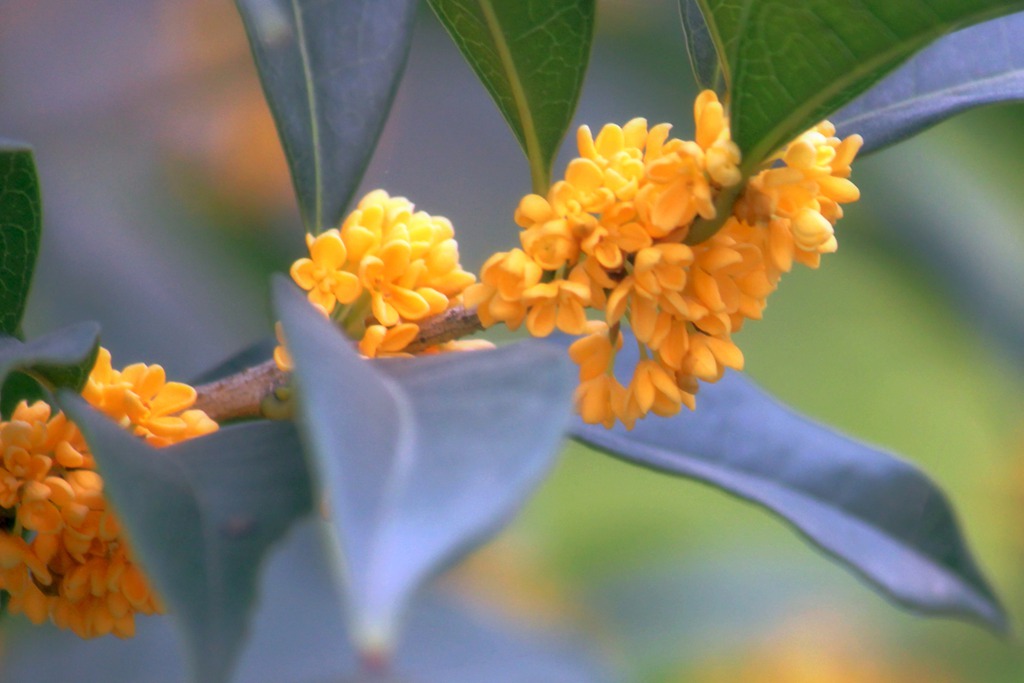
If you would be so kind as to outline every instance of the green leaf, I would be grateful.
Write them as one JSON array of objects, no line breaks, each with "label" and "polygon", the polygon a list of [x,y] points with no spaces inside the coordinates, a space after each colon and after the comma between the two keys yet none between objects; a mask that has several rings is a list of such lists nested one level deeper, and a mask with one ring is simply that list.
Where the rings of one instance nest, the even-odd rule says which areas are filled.
[{"label": "green leaf", "polygon": [[697,0],[679,0],[680,16],[682,23],[688,56],[695,80],[700,88],[714,90],[720,93],[722,70],[714,42]]},{"label": "green leaf", "polygon": [[[668,419],[649,416],[629,432],[619,425],[611,430],[577,421],[571,430],[576,438],[615,457],[656,470],[705,482],[766,508],[792,525],[817,547],[830,554],[898,603],[921,612],[970,618],[1003,632],[1007,629],[1006,614],[972,557],[946,496],[928,477],[910,464],[811,421],[787,409],[737,373],[728,373],[719,383],[702,385],[695,410]],[[617,360],[623,369],[633,367],[638,359],[636,345],[627,340]]]},{"label": "green leaf", "polygon": [[1019,37],[1024,31],[1024,12],[996,19],[958,31],[942,38],[915,56],[896,71],[831,117],[841,135],[861,134],[865,141],[860,156],[878,150],[907,138],[956,114],[980,106],[1003,102],[1024,100],[1024,56],[1019,49]]},{"label": "green leaf", "polygon": [[[40,385],[28,375],[20,372],[11,372],[6,379],[0,382],[0,419],[8,420],[19,402],[24,401],[31,403],[44,399],[45,393]],[[0,615],[4,610],[0,609]]]},{"label": "green leaf", "polygon": [[724,63],[730,102],[732,136],[743,152],[745,169],[753,169],[780,147],[863,92],[912,55],[946,33],[1024,7],[1020,0],[914,0],[906,3],[889,0],[805,0],[801,2],[780,2],[776,0],[698,0]]},{"label": "green leaf", "polygon": [[286,153],[306,230],[313,233],[338,226],[365,170],[390,108],[410,46],[416,0],[236,0],[247,32],[259,75]]},{"label": "green leaf", "polygon": [[[99,326],[93,322],[83,322],[26,342],[13,337],[0,336],[0,384],[6,391],[8,386],[5,381],[9,374],[18,371],[28,374],[51,390],[57,388],[69,388],[77,391],[81,389],[93,367],[99,347]],[[10,399],[5,394],[0,400],[5,405]]]},{"label": "green leaf", "polygon": [[415,590],[429,577],[495,533],[544,477],[558,448],[569,413],[573,384],[565,355],[545,344],[518,345],[495,350],[373,363],[358,356],[350,340],[318,313],[289,281],[281,277],[274,281],[274,308],[282,324],[293,361],[300,432],[331,521],[332,539],[357,648],[369,656],[386,656],[394,647],[400,621]]},{"label": "green leaf", "polygon": [[496,2],[492,0],[429,0],[430,5],[496,103],[527,156],[535,193],[546,193],[550,180],[552,163],[574,113],[588,62],[593,31],[595,7],[594,0],[526,0],[514,2]]},{"label": "green leaf", "polygon": [[260,421],[228,426],[212,434],[157,450],[100,414],[74,394],[63,390],[58,396],[61,407],[81,429],[103,475],[105,489],[131,539],[133,548],[176,621],[187,651],[191,673],[196,683],[221,683],[228,680],[244,643],[256,598],[256,589],[261,563],[273,543],[282,537],[295,520],[312,512],[310,483],[295,429],[290,422]]},{"label": "green leaf", "polygon": [[23,316],[38,253],[42,226],[42,209],[39,184],[32,149],[26,145],[0,140],[0,334],[15,335]]}]

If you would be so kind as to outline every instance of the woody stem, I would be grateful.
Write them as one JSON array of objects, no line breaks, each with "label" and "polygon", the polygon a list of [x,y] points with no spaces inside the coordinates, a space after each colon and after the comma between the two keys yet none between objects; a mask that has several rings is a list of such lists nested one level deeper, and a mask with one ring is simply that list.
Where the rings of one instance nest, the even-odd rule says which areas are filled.
[{"label": "woody stem", "polygon": [[[287,382],[288,373],[279,369],[272,359],[230,376],[196,387],[197,397],[192,407],[203,410],[215,421],[222,422],[234,419],[264,417],[261,406],[265,398]],[[427,319],[420,324],[420,332],[404,350],[410,353],[416,353],[433,346],[458,339],[483,329],[475,311],[459,306]]]}]

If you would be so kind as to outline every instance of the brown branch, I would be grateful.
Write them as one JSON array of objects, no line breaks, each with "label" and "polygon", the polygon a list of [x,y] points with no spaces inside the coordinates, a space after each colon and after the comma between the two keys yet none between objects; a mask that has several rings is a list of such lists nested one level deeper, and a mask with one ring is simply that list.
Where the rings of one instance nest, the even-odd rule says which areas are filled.
[{"label": "brown branch", "polygon": [[426,320],[420,326],[420,332],[405,350],[411,353],[418,353],[429,347],[455,340],[484,329],[474,309],[468,309],[458,306]]},{"label": "brown branch", "polygon": [[[221,422],[233,419],[259,417],[263,416],[263,400],[288,381],[288,373],[279,370],[272,359],[263,363],[216,381],[196,387],[197,398],[192,408],[204,410],[214,421]],[[461,338],[483,329],[475,310],[469,310],[459,306],[420,323],[420,332],[405,350],[411,353],[418,353],[429,347]]]},{"label": "brown branch", "polygon": [[287,374],[277,368],[275,361],[272,359],[222,379],[196,387],[197,398],[192,407],[206,412],[214,421],[221,422],[232,419],[258,417],[262,415],[261,406],[263,399],[287,381]]}]

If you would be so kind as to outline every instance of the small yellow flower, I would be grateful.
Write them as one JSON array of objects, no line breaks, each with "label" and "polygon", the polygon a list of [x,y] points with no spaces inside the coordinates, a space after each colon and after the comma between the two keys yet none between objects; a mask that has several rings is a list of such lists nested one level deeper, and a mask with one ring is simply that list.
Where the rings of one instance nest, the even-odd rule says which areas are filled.
[{"label": "small yellow flower", "polygon": [[634,262],[634,277],[637,290],[648,296],[655,297],[667,291],[681,291],[687,283],[687,269],[694,259],[693,251],[689,246],[678,243],[666,243],[645,248],[637,252]]},{"label": "small yellow flower", "polygon": [[419,327],[412,323],[403,323],[390,328],[380,325],[369,326],[359,344],[359,352],[368,358],[397,355],[401,353],[416,337],[419,332]]},{"label": "small yellow flower", "polygon": [[627,401],[634,402],[637,409],[636,418],[653,410],[658,415],[669,416],[679,412],[683,399],[683,392],[677,384],[674,375],[654,360],[641,360],[635,368],[632,380],[627,388]]},{"label": "small yellow flower", "polygon": [[569,220],[558,215],[546,199],[536,194],[529,194],[522,199],[515,213],[516,223],[525,229],[520,236],[523,249],[544,270],[556,270],[565,265],[574,263],[579,253],[579,245]]},{"label": "small yellow flower", "polygon": [[[310,257],[297,260],[290,269],[293,280],[309,292],[309,299],[359,343],[365,356],[397,354],[417,322],[441,314],[460,301],[463,291],[476,281],[475,275],[461,269],[453,225],[445,218],[418,211],[405,197],[393,197],[383,190],[376,190],[365,195],[337,229],[329,230],[317,237],[307,236]],[[279,330],[274,359],[280,369],[288,371],[292,365]]]},{"label": "small yellow flower", "polygon": [[691,337],[693,333],[693,325],[686,320],[672,317],[669,328],[665,333],[663,338],[656,347],[658,360],[667,368],[677,373],[683,369],[683,363],[689,353]]},{"label": "small yellow flower", "polygon": [[423,286],[416,288],[415,273],[412,269],[411,246],[408,241],[396,240],[385,245],[377,254],[364,256],[359,265],[359,279],[371,296],[373,315],[379,323],[387,327],[397,325],[400,320],[415,321],[444,311],[448,304],[448,297],[432,288]]},{"label": "small yellow flower", "polygon": [[647,163],[647,176],[651,180],[638,191],[637,198],[638,207],[653,237],[665,237],[676,230],[686,228],[697,217],[710,219],[716,216],[711,186],[704,169],[704,153],[696,143],[674,139],[665,144],[659,157]]},{"label": "small yellow flower", "polygon": [[601,374],[581,382],[575,392],[574,399],[579,413],[584,421],[590,424],[601,424],[607,428],[611,428],[618,417],[614,407],[624,404],[626,389],[610,374]]},{"label": "small yellow flower", "polygon": [[708,174],[713,182],[722,187],[734,186],[741,181],[741,173],[739,169],[740,157],[740,150],[731,139],[728,123],[725,114],[724,108],[712,91],[704,91],[697,97],[694,107],[694,116],[696,124],[695,142],[705,151],[705,164]]},{"label": "small yellow flower", "polygon": [[811,208],[802,208],[792,219],[792,232],[796,246],[806,251],[831,252],[836,250],[837,245],[832,224],[819,212]]},{"label": "small yellow flower", "polygon": [[355,300],[361,292],[360,282],[354,273],[344,270],[348,255],[346,246],[337,230],[329,230],[316,237],[307,236],[307,244],[310,254],[310,258],[301,258],[294,262],[291,268],[291,276],[298,285],[309,292],[308,297],[311,302],[331,311],[337,302],[347,304]]},{"label": "small yellow flower", "polygon": [[619,201],[631,201],[644,177],[643,150],[649,139],[646,119],[636,117],[623,126],[608,124],[603,127],[595,140],[588,126],[580,126],[577,135],[577,145],[582,159],[592,162],[602,170],[604,186],[612,192]]},{"label": "small yellow flower", "polygon": [[294,368],[293,361],[286,347],[283,329],[280,322],[275,322],[275,335],[278,345],[274,348],[273,355],[273,359],[278,369],[285,372],[291,372]]},{"label": "small yellow flower", "polygon": [[[134,616],[164,611],[129,552],[129,545],[104,496],[102,477],[93,470],[95,462],[79,430],[61,413],[51,416],[50,407],[41,402],[16,406],[10,421],[0,423],[0,451],[6,460],[0,476],[0,509],[15,518],[17,531],[0,531],[0,589],[10,594],[9,610],[38,624],[50,619],[57,627],[70,629],[84,639],[110,634],[127,638],[134,634]],[[189,409],[196,395],[192,387],[167,381],[161,366],[137,364],[120,371],[113,369],[109,352],[101,348],[82,395],[89,403],[153,445],[161,446],[215,431],[218,425],[201,411]],[[22,530],[31,534],[30,542],[21,536]]]},{"label": "small yellow flower", "polygon": [[476,309],[478,316],[486,328],[497,322],[503,322],[511,329],[516,330],[526,316],[527,306],[524,301],[524,295],[527,290],[540,282],[542,271],[539,265],[522,250],[515,249],[509,252],[502,252],[492,255],[483,266],[481,272],[481,282],[467,288],[464,294],[464,299],[467,306]]},{"label": "small yellow flower", "polygon": [[546,338],[556,327],[566,333],[577,335],[585,331],[587,322],[585,310],[589,300],[589,287],[575,279],[568,279],[536,284],[525,291],[523,295],[524,301],[529,308],[527,319],[527,327],[533,336]]},{"label": "small yellow flower", "polygon": [[621,269],[628,255],[652,245],[652,238],[650,232],[643,223],[639,221],[634,205],[623,203],[606,211],[581,241],[580,247],[583,252],[593,257],[605,270],[614,271]]},{"label": "small yellow flower", "polygon": [[608,374],[612,372],[616,350],[621,346],[621,336],[617,340],[617,344],[613,345],[608,325],[601,321],[589,321],[586,325],[587,336],[582,337],[571,344],[569,348],[569,357],[580,366],[579,375],[580,382],[584,382],[603,374]]},{"label": "small yellow flower", "polygon": [[[480,283],[466,290],[465,305],[475,307],[485,328],[501,321],[514,330],[524,319],[531,334],[544,337],[556,329],[585,336],[570,347],[570,356],[581,366],[577,405],[585,421],[610,425],[615,419],[630,427],[645,414],[672,415],[684,405],[692,408],[699,381],[717,382],[727,368],[742,369],[743,356],[731,337],[747,320],[760,318],[770,295],[794,262],[817,268],[822,254],[837,250],[834,225],[843,214],[842,204],[858,200],[860,192],[849,179],[850,165],[862,142],[858,135],[840,141],[827,121],[799,136],[750,178],[742,177],[740,151],[731,138],[727,112],[712,91],[704,91],[694,103],[695,137],[690,141],[671,137],[668,123],[648,127],[645,119],[603,126],[596,138],[585,125],[577,133],[579,157],[569,162],[563,179],[553,184],[546,196],[531,194],[521,200],[515,214],[523,249],[493,255],[484,265]],[[626,388],[612,375],[619,326],[631,327],[643,356]],[[717,218],[723,223],[713,236],[697,244],[684,244],[695,220]],[[719,217],[716,202],[723,190],[745,181],[727,216]],[[603,323],[587,323],[586,307],[603,312]]]},{"label": "small yellow flower", "polygon": [[616,200],[614,192],[604,186],[604,174],[598,164],[588,159],[578,158],[570,162],[566,170],[565,180],[557,182],[552,186],[549,196],[552,205],[559,214],[566,216],[574,216],[589,213],[601,213],[609,208]]},{"label": "small yellow flower", "polygon": [[40,402],[30,406],[22,402],[14,409],[10,422],[0,423],[0,455],[2,459],[0,470],[0,506],[9,508],[15,505],[26,482],[41,482],[51,467],[53,459],[48,446],[45,426],[50,412],[46,404]]},{"label": "small yellow flower", "polygon": [[162,366],[135,364],[120,372],[111,369],[109,351],[101,347],[98,356],[95,370],[90,376],[81,394],[89,403],[126,427],[131,426],[136,434],[145,438],[150,445],[160,447],[214,431],[217,424],[194,413],[187,420],[183,415],[196,399],[195,389],[187,385],[175,382],[167,382]]},{"label": "small yellow flower", "polygon": [[684,359],[681,370],[687,374],[704,381],[715,382],[721,378],[727,368],[742,370],[744,362],[742,352],[731,340],[719,338],[704,334],[691,335],[689,352]]}]

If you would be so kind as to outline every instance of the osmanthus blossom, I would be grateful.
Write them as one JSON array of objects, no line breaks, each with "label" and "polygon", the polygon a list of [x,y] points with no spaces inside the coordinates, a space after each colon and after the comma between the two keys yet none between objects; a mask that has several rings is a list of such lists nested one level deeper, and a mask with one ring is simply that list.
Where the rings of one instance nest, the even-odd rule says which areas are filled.
[{"label": "osmanthus blossom", "polygon": [[[821,255],[837,250],[834,226],[843,213],[841,205],[859,199],[859,191],[849,179],[850,165],[863,141],[856,135],[840,141],[827,121],[800,135],[750,177],[743,177],[740,150],[732,140],[725,110],[713,91],[700,92],[694,104],[695,139],[672,138],[670,124],[649,125],[644,118],[604,126],[595,136],[585,125],[576,133],[579,155],[545,194],[523,196],[515,212],[522,247],[492,255],[481,268],[479,281],[461,269],[451,223],[418,211],[406,199],[378,190],[367,195],[339,228],[307,239],[311,256],[295,261],[291,275],[323,313],[340,324],[365,356],[404,355],[419,333],[421,322],[459,305],[473,310],[484,328],[501,323],[514,330],[523,325],[533,336],[546,337],[556,330],[579,337],[569,354],[580,366],[577,406],[585,421],[612,426],[616,420],[630,428],[648,413],[668,416],[694,404],[699,381],[716,382],[728,368],[743,369],[743,355],[732,339],[748,319],[760,319],[768,297],[795,262],[817,268]],[[626,385],[614,373],[616,350],[621,347],[623,325],[631,328],[641,355]],[[719,228],[707,239],[691,239],[691,228],[699,221],[714,221]],[[291,367],[283,346],[274,354],[282,370]],[[463,342],[453,342],[443,348],[467,348]]]},{"label": "osmanthus blossom", "polygon": [[[671,139],[669,124],[649,127],[644,119],[604,126],[595,137],[585,125],[576,136],[580,155],[545,195],[525,195],[514,214],[523,247],[492,255],[483,265],[479,278],[461,268],[453,227],[447,219],[416,210],[409,200],[377,190],[366,195],[339,227],[305,238],[310,255],[294,262],[290,274],[321,314],[338,324],[366,358],[472,350],[492,346],[482,339],[423,343],[420,324],[457,309],[473,311],[484,328],[500,323],[542,338],[558,330],[577,337],[568,354],[580,369],[575,403],[584,421],[611,427],[619,421],[629,428],[649,413],[669,417],[685,406],[694,410],[699,381],[716,382],[727,368],[742,369],[744,356],[732,339],[748,319],[760,319],[767,299],[795,262],[816,268],[822,255],[837,250],[834,225],[860,193],[849,179],[851,163],[863,141],[856,135],[840,141],[827,121],[799,136],[749,178],[744,178],[723,107],[710,90],[695,101],[695,140]],[[0,589],[10,594],[9,609],[39,623],[48,620],[85,638],[105,635],[132,636],[135,615],[162,612],[161,603],[133,558],[130,544],[103,493],[103,480],[77,426],[45,403],[21,403],[0,427],[0,516],[9,522],[0,534]],[[214,432],[219,427],[204,411],[192,409],[197,391],[188,385],[168,381],[161,366],[138,364],[115,370],[108,351],[101,349],[82,394],[86,401],[155,448]],[[628,325],[639,348],[639,360],[624,385],[613,370]],[[705,240],[689,239],[697,221],[715,221],[719,228]],[[287,372],[292,366],[278,325],[277,367]],[[733,199],[730,206],[717,205],[722,196]]]},{"label": "osmanthus blossom", "polygon": [[[732,141],[725,110],[712,91],[704,91],[694,101],[695,139],[672,138],[668,123],[649,127],[644,118],[604,126],[596,136],[584,125],[576,136],[580,156],[568,163],[564,178],[554,183],[545,195],[529,194],[521,199],[513,217],[520,228],[521,247],[492,255],[482,266],[479,282],[460,267],[453,228],[446,219],[415,211],[410,201],[378,190],[366,195],[339,228],[306,238],[311,255],[294,262],[292,277],[324,315],[336,321],[366,357],[405,355],[419,335],[421,322],[460,305],[472,310],[485,328],[501,323],[514,330],[523,325],[534,336],[545,337],[557,330],[580,338],[570,347],[570,355],[580,366],[577,407],[586,422],[612,426],[617,420],[630,428],[648,413],[667,416],[694,405],[699,381],[716,382],[728,368],[743,369],[743,355],[732,339],[748,319],[760,319],[768,297],[795,262],[817,268],[822,254],[837,250],[834,226],[843,213],[841,205],[859,199],[859,191],[849,179],[850,165],[863,141],[857,135],[839,141],[831,124],[824,122],[795,139],[748,179],[742,176],[740,150]],[[621,347],[623,325],[632,329],[641,356],[626,385],[614,373],[615,352]],[[720,226],[708,239],[689,239],[696,221],[715,221]],[[426,350],[433,352],[479,347],[479,342],[454,341]],[[281,370],[291,368],[283,342],[274,355]],[[717,206],[722,194],[733,199],[730,206]]]},{"label": "osmanthus blossom", "polygon": [[[850,165],[863,141],[858,135],[839,140],[832,125],[826,121],[798,137],[748,179],[742,177],[740,151],[732,141],[724,108],[712,91],[704,91],[695,99],[695,140],[671,138],[668,123],[649,127],[643,118],[604,126],[596,136],[584,125],[576,135],[580,156],[569,162],[564,179],[553,184],[546,196],[531,194],[522,199],[515,214],[522,248],[495,254],[484,265],[479,282],[467,288],[464,297],[486,328],[501,322],[514,329],[524,322],[529,333],[542,338],[557,329],[582,337],[570,346],[570,356],[580,367],[576,404],[585,422],[609,426],[620,420],[628,429],[648,413],[667,416],[694,405],[699,381],[716,382],[727,368],[742,369],[744,357],[732,338],[748,319],[760,319],[768,297],[794,262],[817,268],[821,255],[837,250],[834,225],[843,214],[841,205],[858,200],[859,191],[849,179]],[[614,361],[625,324],[633,330],[641,357],[625,386],[614,375]],[[721,227],[706,240],[688,240],[696,221],[717,221]],[[716,202],[725,192],[737,196],[723,217]],[[584,307],[599,314],[602,321],[585,321]]]},{"label": "osmanthus blossom", "polygon": [[347,259],[347,249],[337,230],[330,230],[316,237],[308,234],[306,241],[311,257],[297,259],[293,264],[290,271],[293,278],[300,286],[309,291],[309,301],[329,311],[337,303],[347,304],[355,300],[361,293],[360,281],[356,274],[341,269]]},{"label": "osmanthus blossom", "polygon": [[[38,624],[48,620],[86,639],[109,634],[127,638],[134,634],[134,615],[163,612],[162,604],[133,558],[130,544],[103,493],[103,480],[80,430],[61,412],[54,412],[46,402],[18,403],[8,421],[0,422],[0,515],[11,521],[9,530],[0,532],[0,588],[9,594],[8,610]],[[216,431],[219,426],[202,411],[191,409],[197,392],[186,384],[166,381],[164,370],[158,365],[133,364],[120,371],[113,368],[108,350],[101,348],[82,394],[88,403],[155,447],[162,447]]]},{"label": "osmanthus blossom", "polygon": [[[476,280],[475,276],[461,268],[453,226],[446,218],[419,211],[405,197],[393,197],[383,190],[375,190],[363,197],[339,228],[330,229],[315,237],[306,235],[310,256],[296,260],[291,267],[291,276],[321,313],[337,322],[357,343],[361,354],[367,357],[406,355],[404,351],[417,337],[420,331],[419,322],[462,304],[461,292]],[[273,356],[280,370],[291,370],[291,362],[278,328],[278,345]],[[432,351],[456,350],[480,346],[455,342],[440,345]]]},{"label": "osmanthus blossom", "polygon": [[[164,609],[132,555],[131,546],[104,495],[103,480],[81,432],[71,421],[44,402],[20,403],[0,428],[0,518],[8,519],[7,531],[0,531],[0,589],[10,595],[8,610],[38,624],[48,620],[86,639],[111,634],[124,638],[134,635],[134,615],[160,613]],[[368,357],[399,355],[421,332],[416,322],[461,304],[461,293],[476,277],[461,268],[452,225],[444,218],[417,212],[408,200],[379,191],[369,193],[340,227],[306,239],[310,256],[295,261],[290,272],[319,312],[338,321],[355,340],[361,353]],[[81,394],[88,403],[155,448],[214,432],[219,426],[205,412],[191,408],[197,397],[194,387],[167,380],[162,366],[137,364],[116,370],[106,349],[101,349]],[[419,350],[425,354],[478,349],[492,345],[482,340],[452,340]],[[279,367],[290,368],[291,361],[282,342],[273,355]]]}]

